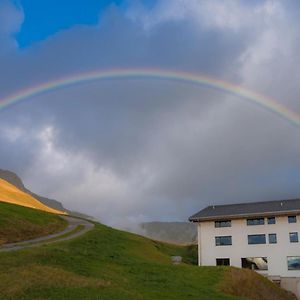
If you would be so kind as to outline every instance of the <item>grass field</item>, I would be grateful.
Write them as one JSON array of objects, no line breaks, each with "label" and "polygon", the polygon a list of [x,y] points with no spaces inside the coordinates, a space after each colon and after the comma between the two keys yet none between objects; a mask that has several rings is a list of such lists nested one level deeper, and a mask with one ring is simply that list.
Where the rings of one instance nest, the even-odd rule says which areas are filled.
[{"label": "grass field", "polygon": [[21,241],[54,233],[63,230],[68,223],[56,215],[47,213],[43,211],[28,208],[3,202],[0,202],[0,245],[7,243]]},{"label": "grass field", "polygon": [[[221,267],[198,267],[192,264],[196,259],[196,253],[193,247],[176,246],[153,241],[133,234],[112,229],[100,224],[96,224],[95,228],[86,234],[73,240],[10,253],[0,253],[0,299],[37,299],[88,299],[129,300],[140,299],[150,300],[163,299],[201,299],[205,300],[254,299],[293,299],[266,279],[250,271]],[[175,266],[170,263],[170,255],[181,255],[184,259],[184,264]]]}]

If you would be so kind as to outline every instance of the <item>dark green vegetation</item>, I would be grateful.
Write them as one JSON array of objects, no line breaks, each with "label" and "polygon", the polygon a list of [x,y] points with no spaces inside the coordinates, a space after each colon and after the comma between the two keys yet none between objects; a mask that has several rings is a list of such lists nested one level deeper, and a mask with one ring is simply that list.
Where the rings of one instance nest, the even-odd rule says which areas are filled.
[{"label": "dark green vegetation", "polygon": [[21,241],[50,234],[61,231],[66,227],[67,223],[62,219],[56,215],[54,215],[41,211],[11,204],[2,202],[0,202],[0,245],[7,243]]},{"label": "dark green vegetation", "polygon": [[[107,299],[111,300],[142,299],[198,299],[219,300],[234,299],[292,299],[277,287],[262,277],[251,272],[251,279],[248,286],[244,283],[249,279],[242,274],[249,274],[241,270],[223,267],[198,267],[189,263],[195,262],[195,247],[175,246],[154,241],[129,233],[113,229],[97,223],[95,228],[86,234],[73,240],[43,246],[9,253],[0,253],[0,299]],[[184,264],[175,266],[170,263],[170,255],[181,255],[184,259]],[[255,293],[254,285],[264,287],[264,295]],[[242,295],[240,291],[242,286],[246,286],[246,290],[242,289],[244,298],[233,297],[228,294]]]}]

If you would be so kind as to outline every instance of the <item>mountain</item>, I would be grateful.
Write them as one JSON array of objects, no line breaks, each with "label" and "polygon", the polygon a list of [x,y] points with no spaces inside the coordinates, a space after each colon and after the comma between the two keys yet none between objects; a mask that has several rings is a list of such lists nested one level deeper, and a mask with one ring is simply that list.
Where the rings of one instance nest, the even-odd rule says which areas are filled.
[{"label": "mountain", "polygon": [[19,189],[24,192],[30,195],[45,205],[53,209],[65,212],[73,216],[86,219],[91,219],[89,220],[95,221],[95,218],[85,214],[69,210],[64,207],[59,201],[41,196],[33,192],[26,188],[21,179],[18,175],[11,171],[7,170],[0,169],[0,179],[4,179],[5,180]]},{"label": "mountain", "polygon": [[142,231],[140,234],[153,239],[168,242],[179,244],[195,244],[197,241],[197,228],[195,224],[186,222],[147,222],[141,224]]},{"label": "mountain", "polygon": [[62,211],[66,211],[66,210],[61,203],[55,200],[46,198],[36,194],[27,189],[24,185],[20,177],[16,174],[10,171],[0,169],[0,178],[4,179],[5,180],[15,186],[22,191],[30,195],[44,204],[54,209]]},{"label": "mountain", "polygon": [[44,211],[56,214],[61,214],[64,212],[49,207],[45,205],[30,195],[23,191],[18,188],[7,181],[3,179],[0,179],[0,201],[19,205]]}]

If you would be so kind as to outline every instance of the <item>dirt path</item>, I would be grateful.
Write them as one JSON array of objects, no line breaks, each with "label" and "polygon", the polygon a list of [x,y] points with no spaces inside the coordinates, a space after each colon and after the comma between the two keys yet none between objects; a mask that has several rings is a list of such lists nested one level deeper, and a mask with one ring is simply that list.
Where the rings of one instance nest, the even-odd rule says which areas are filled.
[{"label": "dirt path", "polygon": [[[69,223],[66,229],[58,233],[45,236],[33,239],[20,242],[5,244],[0,247],[0,252],[4,252],[20,250],[26,248],[35,247],[40,245],[53,243],[72,239],[84,234],[93,228],[94,224],[85,220],[68,216],[61,216]],[[80,231],[75,229],[80,228]],[[74,231],[74,233],[71,232]]]}]

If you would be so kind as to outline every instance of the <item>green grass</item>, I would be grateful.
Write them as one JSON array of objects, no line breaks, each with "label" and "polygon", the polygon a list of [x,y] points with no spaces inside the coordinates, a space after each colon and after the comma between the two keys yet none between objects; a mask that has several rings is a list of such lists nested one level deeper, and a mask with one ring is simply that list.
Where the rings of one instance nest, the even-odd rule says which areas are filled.
[{"label": "green grass", "polygon": [[67,226],[67,222],[56,215],[47,213],[43,211],[27,208],[20,206],[8,203],[0,202],[0,245],[2,244],[26,240],[29,239],[46,235],[61,231]]},{"label": "green grass", "polygon": [[[133,234],[112,229],[100,224],[96,224],[95,228],[86,234],[73,240],[10,253],[0,253],[0,299],[103,299],[113,300],[140,299],[148,300],[157,299],[202,299],[212,300],[247,299],[231,296],[222,292],[222,283],[229,269],[225,267],[198,267],[194,265],[184,264],[175,266],[170,263],[170,255],[182,255],[186,262],[193,261],[193,249],[182,246],[176,246],[153,241]],[[236,293],[231,290],[227,293]],[[227,281],[226,286],[231,283]]]},{"label": "green grass", "polygon": [[[0,252],[0,299],[7,300],[19,299],[24,300],[67,299],[136,300],[158,300],[193,299],[197,300],[270,299],[292,299],[272,283],[251,271],[222,267],[199,267],[193,264],[197,259],[195,247],[177,246],[154,241],[140,236],[118,230],[96,223],[95,228],[82,236],[72,240],[11,252]],[[6,227],[10,217],[14,220],[25,218],[27,222],[35,223],[41,226],[47,226],[55,216],[15,206],[0,204],[0,228]],[[170,257],[174,255],[179,255],[183,257],[184,264],[172,266]],[[263,292],[257,293],[256,289]]]}]

